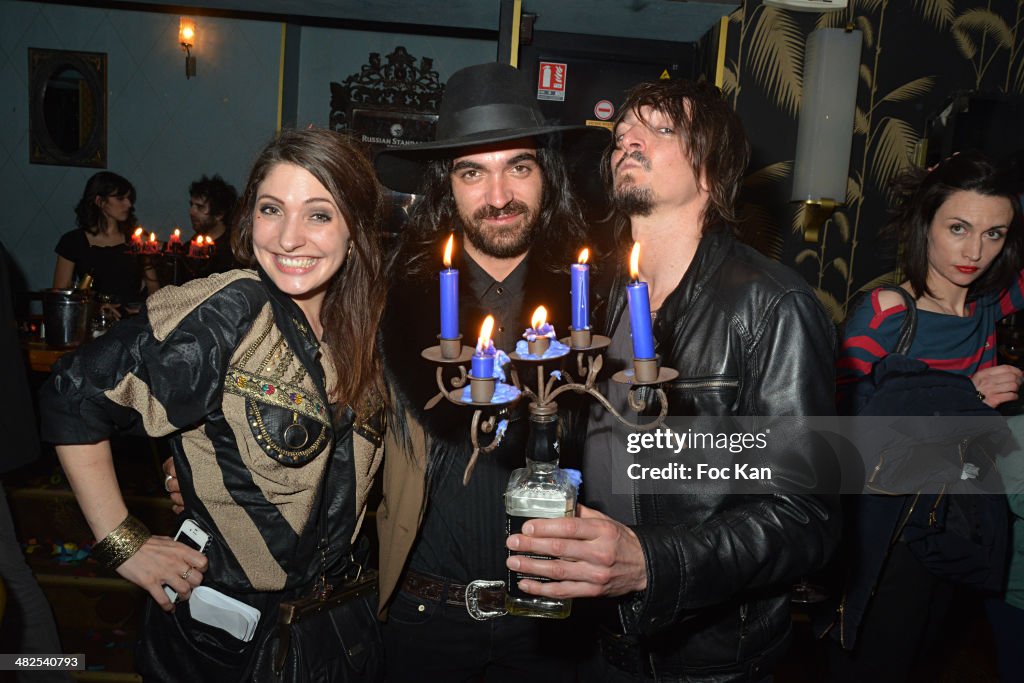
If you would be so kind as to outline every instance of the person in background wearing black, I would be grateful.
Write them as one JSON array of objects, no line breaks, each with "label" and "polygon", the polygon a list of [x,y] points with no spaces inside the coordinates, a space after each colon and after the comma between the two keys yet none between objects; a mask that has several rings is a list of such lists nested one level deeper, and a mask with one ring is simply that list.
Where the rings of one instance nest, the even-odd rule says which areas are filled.
[{"label": "person in background wearing black", "polygon": [[[0,432],[4,437],[4,446],[0,454],[0,477],[38,459],[40,448],[31,396],[17,336],[8,270],[8,254],[0,242],[0,377],[4,378],[4,391],[0,393]],[[20,634],[20,641],[6,644],[5,650],[27,655],[63,655],[51,608],[22,553],[4,490],[0,484],[0,576],[6,589],[8,605],[5,620],[7,629]],[[68,682],[72,680],[67,672],[51,671],[19,674],[19,681],[35,681]]]},{"label": "person in background wearing black", "polygon": [[190,197],[189,214],[195,237],[201,235],[205,238],[212,238],[214,242],[213,254],[207,259],[189,261],[190,266],[177,284],[200,277],[205,277],[214,273],[220,273],[240,267],[233,254],[231,247],[231,227],[238,202],[237,191],[218,174],[211,177],[204,176],[190,184],[189,191]]},{"label": "person in background wearing black", "polygon": [[[519,587],[528,593],[556,598],[599,597],[600,649],[588,659],[580,681],[765,682],[786,649],[791,626],[789,590],[795,579],[824,565],[840,535],[839,496],[825,494],[837,474],[809,430],[777,417],[834,414],[833,367],[835,332],[819,301],[799,275],[737,241],[735,203],[749,159],[749,146],[739,118],[718,89],[706,83],[669,80],[638,85],[628,95],[615,121],[614,142],[602,167],[615,203],[616,228],[640,245],[639,280],[649,285],[654,349],[664,366],[678,370],[681,381],[666,384],[669,416],[756,417],[770,437],[764,450],[747,451],[760,464],[771,463],[769,482],[737,493],[696,477],[666,480],[646,488],[607,464],[625,442],[594,438],[612,422],[604,411],[592,410],[584,456],[584,505],[578,505],[576,518],[532,519],[508,539],[508,548],[521,554],[508,558],[509,569],[552,581],[520,580]],[[633,356],[629,336],[638,334],[626,309],[624,262],[612,285],[603,333],[612,338],[607,362],[624,363]],[[678,456],[696,469],[712,455],[702,447]]]},{"label": "person in background wearing black", "polygon": [[[436,140],[387,150],[377,156],[375,166],[383,183],[394,190],[422,195],[403,234],[381,328],[381,350],[392,403],[385,449],[383,497],[377,518],[380,541],[380,590],[388,681],[571,681],[575,656],[570,623],[506,616],[482,621],[471,615],[465,597],[467,584],[476,579],[504,580],[505,488],[513,470],[523,466],[527,421],[516,409],[507,415],[508,430],[499,448],[480,457],[467,484],[462,479],[470,457],[470,411],[444,401],[427,411],[424,407],[437,392],[434,366],[419,356],[422,349],[438,343],[438,273],[446,240],[455,231],[455,267],[460,269],[459,323],[464,343],[472,345],[488,312],[495,316],[495,348],[511,351],[540,303],[550,310],[548,319],[564,333],[569,323],[568,277],[555,271],[567,270],[585,236],[582,214],[571,191],[556,134],[583,127],[546,125],[526,78],[510,66],[495,63],[470,66],[451,75],[440,108]],[[504,608],[504,590],[481,590],[482,609]],[[571,447],[562,440],[563,463]]]},{"label": "person in background wearing black", "polygon": [[[953,154],[927,169],[910,167],[889,182],[894,201],[886,233],[899,239],[900,272],[907,279],[898,286],[915,301],[916,325],[909,347],[898,352],[935,370],[967,377],[978,394],[974,405],[957,403],[953,384],[933,385],[901,394],[914,410],[921,408],[913,397],[940,394],[946,401],[927,407],[955,420],[957,414],[982,415],[984,410],[1017,400],[1024,375],[1019,367],[999,361],[995,340],[998,320],[1024,308],[1021,264],[1024,259],[1024,237],[1015,187],[1010,177],[978,151]],[[899,503],[896,496],[858,496],[847,509],[849,534],[846,543],[845,577],[829,636],[830,683],[857,683],[868,680],[881,683],[935,679],[941,666],[942,640],[953,622],[951,611],[962,595],[970,606],[981,593],[1003,586],[1004,544],[992,542],[992,556],[979,565],[960,548],[948,555],[942,545],[925,553],[920,529],[933,526],[930,518],[953,520],[949,498],[976,498],[943,485],[943,494],[905,495]],[[877,287],[852,307],[844,325],[837,374],[840,411],[854,415],[861,410],[865,391],[877,384],[877,365],[896,351],[908,306],[899,292]],[[928,453],[939,464],[942,440],[952,438],[954,452],[970,464],[969,439],[958,433],[943,435],[940,424],[918,434],[908,428],[904,433],[931,440]],[[991,516],[984,525],[994,539],[1009,535],[1005,517]],[[949,574],[931,563],[937,558],[957,558],[948,565],[973,569]],[[1016,460],[997,451],[984,457],[1010,466]],[[888,462],[898,462],[899,446],[884,450]],[[924,521],[912,514],[914,510],[931,512]],[[945,484],[938,464],[934,481]],[[972,535],[982,540],[986,534],[975,530]]]},{"label": "person in background wearing black", "polygon": [[[1009,457],[997,458],[996,464],[1006,488],[1010,512],[1011,534],[1005,591],[1001,595],[988,597],[985,602],[986,610],[995,638],[1000,676],[1006,682],[1024,673],[1024,650],[1019,646],[1024,638],[1024,448],[1020,448]],[[1024,216],[1024,150],[1020,150],[1002,162],[1001,167],[1012,180],[1016,197],[1018,221]],[[1024,445],[1024,404],[1019,400],[1005,404],[1000,408],[1017,440],[1018,446]],[[1001,359],[1023,369],[1020,358],[1011,351]],[[1003,343],[1000,337],[1000,353],[1003,354]],[[1021,325],[1019,313],[1016,326]]]},{"label": "person in background wearing black", "polygon": [[136,196],[135,188],[126,178],[108,171],[101,171],[91,176],[75,209],[77,228],[64,234],[56,246],[57,259],[52,286],[58,289],[69,289],[89,273],[93,278],[92,289],[109,298],[114,307],[112,314],[119,319],[121,311],[115,309],[118,304],[133,309],[140,304],[146,293],[151,293],[158,288],[156,273],[144,264],[143,257],[129,253],[130,238],[136,222],[134,207]]}]

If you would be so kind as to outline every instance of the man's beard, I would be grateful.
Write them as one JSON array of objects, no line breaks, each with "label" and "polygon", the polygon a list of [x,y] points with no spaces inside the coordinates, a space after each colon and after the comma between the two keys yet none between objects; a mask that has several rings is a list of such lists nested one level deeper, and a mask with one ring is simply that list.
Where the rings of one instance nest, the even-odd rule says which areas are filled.
[{"label": "man's beard", "polygon": [[653,194],[650,188],[631,184],[626,186],[616,188],[613,198],[613,205],[615,210],[627,216],[647,217],[653,212]]},{"label": "man's beard", "polygon": [[[613,193],[613,206],[615,210],[629,216],[649,216],[653,210],[653,192],[649,187],[639,186],[631,172],[627,171],[618,181]],[[652,168],[651,163],[641,152],[635,150],[624,155],[616,165],[616,172],[620,165],[629,159],[640,163],[644,170],[649,172]]]},{"label": "man's beard", "polygon": [[[537,215],[525,203],[515,200],[500,209],[489,205],[476,210],[470,218],[458,212],[458,218],[467,239],[478,251],[490,257],[502,259],[514,258],[526,253],[529,249],[536,233]],[[498,226],[484,226],[482,222],[486,219],[519,214],[519,220],[514,223]]]},{"label": "man's beard", "polygon": [[216,219],[211,216],[204,216],[192,220],[192,226],[195,233],[200,234],[204,234],[211,231],[216,225]]}]

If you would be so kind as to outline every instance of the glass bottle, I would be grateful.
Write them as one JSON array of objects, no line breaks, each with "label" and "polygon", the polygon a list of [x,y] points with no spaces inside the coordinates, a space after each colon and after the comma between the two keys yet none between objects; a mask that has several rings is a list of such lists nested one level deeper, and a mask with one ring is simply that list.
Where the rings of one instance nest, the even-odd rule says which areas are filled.
[{"label": "glass bottle", "polygon": [[80,279],[75,289],[81,293],[88,293],[91,289],[93,281],[93,276],[91,272],[86,272]]},{"label": "glass bottle", "polygon": [[[531,404],[530,433],[526,450],[526,467],[514,470],[505,493],[505,504],[507,516],[507,534],[519,533],[528,519],[567,517],[574,515],[576,500],[576,488],[567,473],[559,467],[559,451],[557,406]],[[508,574],[506,605],[509,614],[534,617],[567,618],[571,610],[571,599],[555,599],[523,593],[517,586],[519,580],[525,578],[542,581],[550,580],[510,570]],[[509,555],[528,555],[534,559],[553,559],[546,556],[533,555],[510,550]]]}]

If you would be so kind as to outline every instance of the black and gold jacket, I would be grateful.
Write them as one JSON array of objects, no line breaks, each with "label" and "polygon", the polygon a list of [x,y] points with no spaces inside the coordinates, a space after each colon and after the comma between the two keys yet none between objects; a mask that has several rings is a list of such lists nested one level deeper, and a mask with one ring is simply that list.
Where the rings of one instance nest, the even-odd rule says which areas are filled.
[{"label": "black and gold jacket", "polygon": [[[148,300],[146,313],[117,324],[110,332],[62,359],[42,392],[43,437],[56,444],[95,443],[118,431],[168,437],[185,504],[185,515],[211,534],[205,585],[234,592],[290,590],[310,584],[323,566],[316,554],[320,488],[327,492],[330,565],[336,569],[348,555],[365,513],[367,494],[380,462],[382,425],[380,408],[347,408],[341,418],[334,418],[326,396],[337,379],[328,354],[323,353],[299,308],[262,273],[237,270],[159,291]],[[320,487],[326,470],[327,486]]]}]

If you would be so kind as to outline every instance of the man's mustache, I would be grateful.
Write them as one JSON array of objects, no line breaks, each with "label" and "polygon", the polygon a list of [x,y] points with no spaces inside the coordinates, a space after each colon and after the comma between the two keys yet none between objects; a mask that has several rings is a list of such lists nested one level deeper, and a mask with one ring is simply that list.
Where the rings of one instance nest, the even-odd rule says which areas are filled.
[{"label": "man's mustache", "polygon": [[475,211],[473,215],[474,220],[480,221],[480,220],[501,218],[506,216],[524,214],[528,211],[528,207],[522,201],[514,200],[501,208],[488,205],[480,208]]},{"label": "man's mustache", "polygon": [[651,171],[651,161],[643,155],[639,150],[634,150],[625,154],[624,154],[616,164],[614,170],[617,171],[620,166],[627,160],[632,160],[640,163],[645,171]]}]

